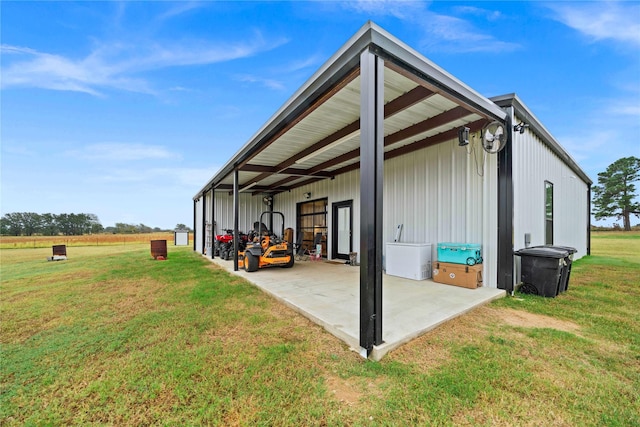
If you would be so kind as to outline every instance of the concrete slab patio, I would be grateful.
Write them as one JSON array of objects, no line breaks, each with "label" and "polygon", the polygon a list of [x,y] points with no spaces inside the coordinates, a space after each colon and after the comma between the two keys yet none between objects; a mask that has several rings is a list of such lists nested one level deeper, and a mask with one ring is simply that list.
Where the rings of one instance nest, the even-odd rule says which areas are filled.
[{"label": "concrete slab patio", "polygon": [[[359,351],[359,268],[333,262],[315,261],[298,261],[292,269],[274,268],[262,269],[253,273],[248,273],[241,269],[237,272],[233,272],[233,262],[207,258],[233,274],[243,277],[280,301],[322,326],[329,332],[345,342],[355,350]],[[384,274],[383,279],[383,345],[375,346],[369,357],[374,360],[379,360],[388,352],[436,327],[441,324],[486,303],[506,295],[504,290],[484,287],[476,289],[469,289],[435,283],[430,280],[416,281]]]}]

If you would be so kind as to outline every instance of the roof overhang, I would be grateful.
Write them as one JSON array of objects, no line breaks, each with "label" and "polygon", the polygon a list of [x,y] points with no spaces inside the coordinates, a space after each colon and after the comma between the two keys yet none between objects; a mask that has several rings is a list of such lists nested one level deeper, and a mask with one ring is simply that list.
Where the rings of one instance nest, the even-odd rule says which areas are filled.
[{"label": "roof overhang", "polygon": [[283,192],[316,181],[333,177],[359,168],[360,90],[360,53],[368,49],[384,60],[384,141],[385,159],[396,157],[432,145],[455,139],[459,128],[463,125],[477,131],[490,121],[506,121],[507,113],[492,101],[484,97],[373,23],[368,22],[320,68],[196,194],[194,200],[210,190],[227,191],[232,190],[234,170],[238,170],[239,190],[255,194]]},{"label": "roof overhang", "polygon": [[589,185],[594,184],[589,177],[579,166],[575,160],[570,156],[540,121],[522,101],[515,93],[503,95],[490,98],[495,104],[503,108],[512,107],[514,108],[515,115],[525,123],[529,125],[529,129],[541,139],[564,163],[586,183]]}]

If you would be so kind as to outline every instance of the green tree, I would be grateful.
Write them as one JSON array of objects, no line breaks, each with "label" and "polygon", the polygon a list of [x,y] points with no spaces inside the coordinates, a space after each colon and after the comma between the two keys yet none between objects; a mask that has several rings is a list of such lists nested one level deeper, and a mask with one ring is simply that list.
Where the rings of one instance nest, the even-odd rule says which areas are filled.
[{"label": "green tree", "polygon": [[58,226],[56,220],[56,215],[49,213],[41,214],[42,222],[41,228],[43,235],[54,236],[58,234],[59,232]]},{"label": "green tree", "polygon": [[623,220],[623,228],[626,232],[631,230],[630,217],[632,214],[640,217],[640,203],[635,198],[637,197],[636,190],[634,183],[640,179],[640,159],[632,156],[619,159],[610,165],[605,171],[598,174],[598,185],[593,187],[594,195],[593,201],[595,218],[600,219],[612,217]]},{"label": "green tree", "polygon": [[37,213],[31,212],[21,212],[22,220],[23,231],[25,235],[30,236],[41,231],[42,221],[41,215]]},{"label": "green tree", "polygon": [[2,230],[3,234],[18,236],[22,234],[23,229],[22,218],[22,213],[7,213],[2,218]]}]

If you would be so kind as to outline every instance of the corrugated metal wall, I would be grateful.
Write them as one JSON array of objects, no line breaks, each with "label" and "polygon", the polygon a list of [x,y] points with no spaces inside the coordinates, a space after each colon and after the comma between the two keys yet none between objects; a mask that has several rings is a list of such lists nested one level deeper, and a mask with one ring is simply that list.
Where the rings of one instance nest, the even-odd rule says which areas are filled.
[{"label": "corrugated metal wall", "polygon": [[481,243],[482,238],[483,198],[483,178],[475,170],[474,155],[482,162],[485,158],[483,150],[472,152],[452,141],[412,153],[406,156],[395,158],[385,163],[384,212],[384,241],[393,240],[397,224],[403,224],[402,241],[409,242],[429,242],[434,243],[447,241],[458,242]]},{"label": "corrugated metal wall", "polygon": [[[254,222],[258,220],[260,215],[263,211],[268,210],[268,206],[262,202],[262,197],[258,196],[253,196],[249,193],[240,193],[239,198],[239,231],[244,232],[249,232],[252,228]],[[233,196],[226,191],[215,191],[215,234],[222,234],[222,230],[227,229],[233,229],[234,222],[233,215]],[[209,222],[211,217],[208,217]]]},{"label": "corrugated metal wall", "polygon": [[[458,147],[457,140],[427,148],[385,162],[384,209],[384,242],[393,241],[398,223],[403,225],[401,242],[426,242],[434,244],[433,260],[436,260],[435,244],[447,241],[477,243],[483,244],[485,286],[496,287],[496,256],[491,252],[496,250],[497,174],[497,156],[485,154],[476,141],[468,147]],[[360,232],[359,224],[360,210],[360,171],[354,171],[276,195],[274,199],[274,210],[283,212],[287,227],[296,228],[296,203],[328,197],[328,229],[332,230],[332,203],[353,200],[353,216],[354,220],[353,239],[354,250],[359,252]],[[253,223],[267,207],[262,202],[262,197],[240,193],[239,228],[242,232],[250,230]],[[233,197],[226,192],[217,191],[215,202],[216,233],[220,233],[222,229],[233,227]],[[201,228],[201,207],[198,203],[196,227]],[[311,199],[303,198],[306,191],[311,193]],[[331,242],[327,248],[331,259]],[[197,232],[197,240],[203,234]]]},{"label": "corrugated metal wall", "polygon": [[554,244],[575,247],[578,251],[574,257],[578,258],[586,255],[588,218],[587,212],[588,200],[588,185],[583,181],[528,128],[524,134],[515,133],[513,145],[514,160],[513,169],[514,197],[514,246],[516,250],[525,247],[524,238],[525,233],[531,233],[531,246],[545,244],[545,180],[553,183],[553,223]]},{"label": "corrugated metal wall", "polygon": [[416,243],[432,243],[434,251],[432,259],[436,260],[436,244],[440,242],[461,242],[482,244],[485,259],[484,274],[486,286],[496,287],[496,256],[488,254],[488,249],[496,250],[497,174],[497,156],[485,154],[476,139],[467,147],[459,147],[456,139],[385,162],[384,213],[384,242],[393,241],[397,225],[403,224],[401,241]]}]

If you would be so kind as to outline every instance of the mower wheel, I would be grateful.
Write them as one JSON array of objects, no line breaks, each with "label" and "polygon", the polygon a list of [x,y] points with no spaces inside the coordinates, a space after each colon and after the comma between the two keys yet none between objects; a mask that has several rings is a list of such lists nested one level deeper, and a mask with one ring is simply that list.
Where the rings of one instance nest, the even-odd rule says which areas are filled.
[{"label": "mower wheel", "polygon": [[294,255],[292,254],[288,256],[290,256],[290,260],[285,264],[280,267],[284,268],[289,268],[293,267],[294,263]]},{"label": "mower wheel", "polygon": [[253,272],[257,271],[259,266],[258,259],[258,258],[249,252],[245,252],[245,257],[244,255],[243,263],[245,271],[249,272]]}]

